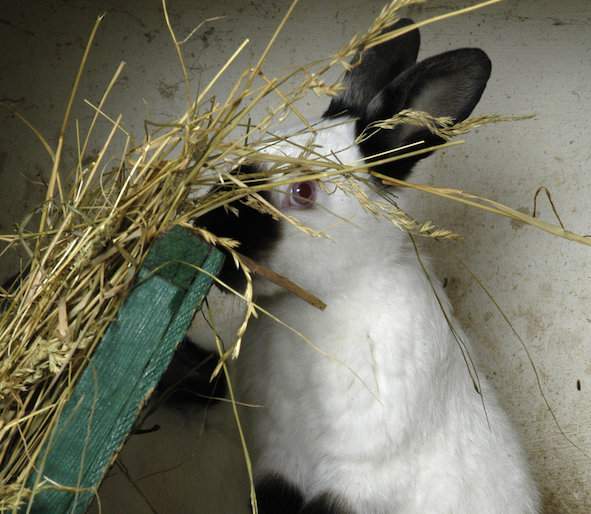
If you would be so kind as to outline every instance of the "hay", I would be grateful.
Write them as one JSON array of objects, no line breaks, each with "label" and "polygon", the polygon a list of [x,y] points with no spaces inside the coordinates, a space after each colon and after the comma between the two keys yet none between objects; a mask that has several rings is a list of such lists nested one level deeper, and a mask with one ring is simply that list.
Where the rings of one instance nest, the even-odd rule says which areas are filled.
[{"label": "hay", "polygon": [[[346,167],[332,155],[318,155],[313,148],[302,148],[298,158],[267,154],[265,147],[279,140],[272,129],[291,113],[310,130],[315,130],[295,106],[307,94],[335,95],[343,88],[325,78],[334,67],[349,69],[351,59],[359,52],[411,30],[414,26],[388,33],[383,31],[397,20],[400,9],[421,0],[397,0],[387,5],[366,33],[355,37],[332,57],[293,70],[278,79],[265,76],[264,61],[297,2],[292,4],[254,68],[244,70],[223,103],[211,95],[217,82],[249,42],[245,40],[198,95],[194,98],[183,58],[183,41],[177,40],[163,1],[166,22],[178,55],[186,85],[187,111],[172,123],[149,130],[143,143],[134,147],[119,115],[114,118],[104,112],[104,105],[124,66],[119,65],[97,105],[87,101],[95,115],[84,138],[77,129],[78,162],[72,173],[64,174],[62,156],[70,114],[87,58],[102,18],[93,27],[71,92],[55,151],[31,124],[21,117],[42,143],[53,163],[38,229],[29,230],[30,216],[14,234],[0,236],[8,251],[22,246],[30,256],[29,269],[13,292],[1,291],[5,300],[0,325],[0,512],[16,512],[40,487],[60,487],[44,479],[30,487],[27,482],[34,470],[44,467],[40,451],[48,439],[70,392],[128,291],[153,239],[177,224],[187,227],[229,252],[248,280],[242,295],[247,305],[245,318],[231,347],[221,348],[220,371],[228,358],[238,356],[242,337],[257,308],[253,301],[251,271],[262,273],[293,289],[298,289],[239,254],[235,242],[193,227],[193,222],[206,213],[240,199],[315,236],[321,236],[273,207],[258,193],[291,182],[316,179],[331,182],[358,199],[367,210],[412,233],[442,239],[458,237],[453,232],[436,227],[433,223],[416,221],[390,201],[372,202],[363,193],[358,181],[370,173],[362,163]],[[549,233],[589,245],[591,240],[486,199],[460,191],[398,181],[382,176],[385,181],[454,200],[535,226]],[[451,119],[433,118],[427,114],[406,111],[372,128],[390,128],[400,123],[422,124],[446,140],[484,123],[506,120],[495,116],[478,117],[454,125]],[[99,118],[108,119],[112,127],[98,156],[85,166],[89,139]],[[391,163],[402,158],[462,143],[452,141],[435,147],[380,156],[380,163]],[[271,163],[266,172],[229,174],[245,161]],[[249,121],[252,111],[261,101],[278,102],[256,124]],[[416,24],[420,26],[500,1],[493,0]],[[116,139],[123,140],[124,151],[117,157],[110,153]],[[215,192],[211,187],[222,182],[235,184],[236,188]],[[281,178],[272,184],[260,180],[281,173]],[[119,159],[119,166],[111,167],[112,158]]]}]

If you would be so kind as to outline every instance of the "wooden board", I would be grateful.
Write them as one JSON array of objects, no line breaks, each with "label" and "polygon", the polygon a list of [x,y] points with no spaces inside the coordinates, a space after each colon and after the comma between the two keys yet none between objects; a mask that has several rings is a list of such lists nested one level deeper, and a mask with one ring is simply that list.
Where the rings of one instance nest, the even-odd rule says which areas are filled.
[{"label": "wooden board", "polygon": [[30,510],[25,505],[21,511],[36,514],[81,514],[85,512],[103,477],[113,462],[126,439],[142,407],[168,366],[176,347],[184,337],[196,310],[200,306],[212,283],[212,279],[191,265],[201,268],[214,275],[220,272],[224,256],[187,230],[176,227],[153,244],[130,294],[120,309],[116,320],[111,323],[66,404],[50,440],[38,460],[37,468],[42,467],[41,476],[31,477],[30,486],[36,482],[53,483],[72,488],[71,492],[49,486],[36,494]]}]

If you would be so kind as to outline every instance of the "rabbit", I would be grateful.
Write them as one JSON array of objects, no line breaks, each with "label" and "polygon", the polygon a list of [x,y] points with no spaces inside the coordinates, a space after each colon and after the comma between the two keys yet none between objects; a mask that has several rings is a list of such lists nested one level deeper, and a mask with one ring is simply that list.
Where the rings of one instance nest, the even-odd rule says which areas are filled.
[{"label": "rabbit", "polygon": [[[230,224],[221,217],[203,218],[202,226],[242,241],[244,252],[279,273],[289,276],[327,301],[328,306],[323,313],[273,285],[259,284],[256,303],[307,337],[309,342],[262,313],[249,327],[236,367],[237,399],[263,406],[257,409],[242,408],[248,445],[252,455],[259,514],[539,514],[539,496],[517,434],[482,374],[477,391],[459,347],[446,318],[454,315],[442,286],[426,277],[407,234],[363,209],[357,201],[339,189],[334,191],[316,182],[302,182],[273,189],[266,197],[271,203],[312,228],[325,231],[331,238],[312,238],[291,225],[241,205],[239,219]],[[335,155],[346,165],[365,161],[372,170],[404,180],[426,153],[387,164],[375,163],[376,155],[418,141],[423,149],[442,141],[424,128],[407,125],[381,130],[358,144],[354,141],[371,122],[389,118],[405,108],[465,120],[481,98],[491,72],[491,61],[481,49],[467,48],[450,51],[416,62],[421,38],[418,29],[364,52],[344,78],[345,90],[333,99],[312,133],[306,131],[265,150],[293,156],[313,138],[316,154]],[[386,186],[376,180],[363,186],[369,198],[378,199]],[[403,191],[390,189],[403,209],[412,200]],[[392,29],[408,26],[413,21],[403,18]],[[470,352],[470,342],[457,330]]]}]

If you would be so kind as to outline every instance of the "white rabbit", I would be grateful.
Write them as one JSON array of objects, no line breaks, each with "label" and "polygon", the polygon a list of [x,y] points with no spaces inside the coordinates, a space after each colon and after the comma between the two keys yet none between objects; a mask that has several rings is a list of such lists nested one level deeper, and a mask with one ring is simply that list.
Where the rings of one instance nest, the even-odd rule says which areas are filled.
[{"label": "white rabbit", "polygon": [[[480,378],[483,399],[476,390],[458,344],[406,234],[367,212],[345,192],[329,190],[309,181],[272,191],[268,200],[311,227],[328,233],[331,239],[316,239],[258,212],[249,216],[244,205],[234,231],[257,224],[248,234],[226,233],[243,239],[244,251],[279,273],[289,276],[327,301],[329,307],[322,313],[287,293],[270,287],[259,291],[258,304],[309,338],[322,354],[295,334],[264,315],[251,324],[237,365],[239,400],[263,405],[263,409],[242,409],[248,415],[247,438],[254,461],[259,513],[268,514],[538,514],[540,501],[517,436],[482,374]],[[490,74],[490,60],[479,49],[462,49],[444,53],[416,63],[420,37],[417,30],[364,53],[362,61],[345,78],[346,91],[333,101],[313,135],[317,153],[330,156],[333,151],[345,165],[420,140],[424,147],[440,141],[424,128],[407,126],[381,131],[358,146],[353,141],[370,122],[391,117],[405,107],[464,120],[478,103]],[[373,168],[388,175],[404,179],[420,156]],[[296,144],[309,144],[311,133],[305,133],[268,150],[295,156],[299,151]],[[380,199],[378,181],[363,187],[371,199]],[[451,309],[442,288],[433,284],[450,318]],[[404,191],[394,191],[402,208],[406,202]],[[356,117],[356,122],[337,124],[345,116]],[[204,223],[215,231],[223,222]],[[403,19],[394,29],[411,22]]]}]

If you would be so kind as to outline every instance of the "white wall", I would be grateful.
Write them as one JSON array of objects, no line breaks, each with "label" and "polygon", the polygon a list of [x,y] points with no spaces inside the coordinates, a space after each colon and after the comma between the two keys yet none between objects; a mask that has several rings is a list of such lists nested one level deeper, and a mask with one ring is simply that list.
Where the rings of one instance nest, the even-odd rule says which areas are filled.
[{"label": "white wall", "polygon": [[[463,261],[485,283],[529,348],[549,403],[568,437],[591,456],[591,318],[588,307],[591,294],[591,250],[480,212],[417,194],[416,213],[463,233],[465,240],[455,244],[428,244],[442,276],[446,276],[460,321],[481,348],[481,361],[520,430],[551,513],[588,513],[591,508],[591,458],[572,446],[557,429],[536,386],[535,376],[522,348],[494,306],[458,262]],[[459,46],[481,46],[493,58],[493,75],[478,112],[538,115],[534,120],[483,128],[467,138],[467,145],[439,154],[422,165],[412,180],[452,186],[479,193],[526,211],[531,209],[533,193],[540,184],[549,187],[567,228],[590,234],[591,184],[588,168],[591,152],[586,128],[591,98],[591,3],[587,0],[517,0],[423,29],[423,56]],[[141,138],[143,118],[163,121],[183,111],[185,98],[179,68],[157,1],[46,1],[25,4],[3,2],[0,17],[0,98],[26,115],[53,143],[86,37],[97,14],[107,11],[81,87],[81,95],[96,101],[120,60],[128,62],[124,74],[106,108],[111,114],[124,113],[127,127]],[[226,436],[216,431],[218,412],[203,422],[205,413],[161,412],[161,432],[133,438],[123,457],[131,475],[159,513],[176,512],[237,513],[246,506],[243,476],[234,481],[230,476],[243,474],[237,444],[224,456],[204,433],[219,439]],[[285,0],[252,2],[176,0],[168,3],[178,35],[183,35],[205,18],[226,14],[227,18],[204,27],[186,47],[193,84],[205,83],[246,36],[253,40],[236,68],[231,71],[219,91],[223,92],[244,65],[256,59],[289,3]],[[358,31],[363,31],[382,6],[382,1],[355,2],[350,0],[317,2],[302,1],[269,58],[268,74],[278,73],[289,66],[329,54]],[[0,230],[7,231],[41,200],[43,188],[37,183],[48,175],[48,159],[25,127],[0,110]],[[145,502],[116,469],[104,486],[103,512],[151,512]],[[450,0],[413,9],[414,18],[423,18],[463,4]],[[93,113],[78,100],[74,114],[86,125]],[[217,489],[218,506],[199,507],[205,493]],[[306,108],[311,116],[322,108],[319,99],[311,98]],[[547,201],[540,201],[540,217],[553,221]],[[212,468],[224,467],[227,479],[221,484]],[[14,259],[3,262],[4,273],[15,263]]]}]

